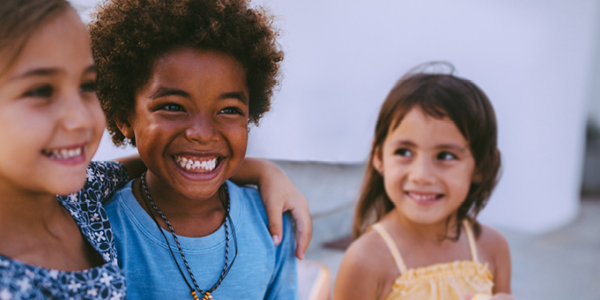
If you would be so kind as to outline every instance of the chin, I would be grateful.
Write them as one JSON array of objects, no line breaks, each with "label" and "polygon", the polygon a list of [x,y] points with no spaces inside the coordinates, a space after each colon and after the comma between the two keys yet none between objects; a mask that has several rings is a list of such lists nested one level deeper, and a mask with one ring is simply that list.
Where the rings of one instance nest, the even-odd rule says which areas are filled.
[{"label": "chin", "polygon": [[59,195],[66,195],[74,193],[80,191],[84,187],[86,180],[85,172],[83,175],[75,177],[76,176],[71,176],[71,178],[67,178],[66,176],[58,177],[54,177],[60,179],[60,181],[53,185],[51,193]]}]

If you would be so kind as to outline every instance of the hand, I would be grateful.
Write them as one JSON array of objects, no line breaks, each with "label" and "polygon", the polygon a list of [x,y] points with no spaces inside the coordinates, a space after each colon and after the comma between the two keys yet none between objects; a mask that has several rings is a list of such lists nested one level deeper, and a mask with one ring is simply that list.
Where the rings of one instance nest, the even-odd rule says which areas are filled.
[{"label": "hand", "polygon": [[276,245],[280,243],[283,231],[281,213],[290,210],[295,222],[296,256],[300,259],[304,259],[304,255],[310,243],[312,236],[312,222],[308,207],[308,202],[304,196],[281,170],[276,165],[277,173],[274,169],[272,176],[267,176],[259,183],[259,189],[267,212],[270,232]]},{"label": "hand", "polygon": [[512,295],[503,293],[497,293],[499,294],[495,294],[491,299],[492,300],[514,300],[514,297]]},{"label": "hand", "polygon": [[268,219],[268,225],[274,244],[277,245],[281,242],[283,233],[282,218],[282,213],[290,210],[295,222],[296,255],[299,259],[303,259],[310,242],[312,235],[312,222],[308,207],[308,203],[306,199],[303,195],[294,185],[280,168],[273,163],[268,161],[259,159],[246,157],[242,165],[238,171],[231,179],[238,184],[257,184],[266,210]]},{"label": "hand", "polygon": [[482,295],[480,293],[479,295],[467,294],[464,299],[465,300],[514,300],[514,298],[512,295],[504,293],[497,293],[491,297]]}]

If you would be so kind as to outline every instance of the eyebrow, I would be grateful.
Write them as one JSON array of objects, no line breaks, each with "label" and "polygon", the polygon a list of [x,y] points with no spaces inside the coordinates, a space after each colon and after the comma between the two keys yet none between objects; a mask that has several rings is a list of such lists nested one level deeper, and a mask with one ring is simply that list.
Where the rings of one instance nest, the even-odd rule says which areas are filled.
[{"label": "eyebrow", "polygon": [[448,144],[443,144],[436,146],[436,148],[441,149],[448,149],[461,153],[465,153],[467,149],[467,147],[462,147],[456,144],[450,143]]},{"label": "eyebrow", "polygon": [[[467,147],[462,147],[456,144],[452,143],[449,143],[445,144],[436,145],[434,149],[448,149],[457,152],[462,153],[466,152]],[[417,145],[413,142],[409,140],[400,140],[395,143],[396,148],[397,147],[401,146],[412,147],[416,147]]]},{"label": "eyebrow", "polygon": [[[62,72],[65,72],[58,68],[36,68],[15,76],[9,79],[9,81],[13,81],[22,79],[30,77],[37,77],[52,76]],[[97,73],[97,69],[95,65],[90,65],[84,70],[84,74],[93,73]]]},{"label": "eyebrow", "polygon": [[179,89],[164,87],[159,87],[156,91],[149,96],[149,98],[154,100],[155,99],[162,97],[169,96],[180,96],[184,97],[189,98],[189,93]]},{"label": "eyebrow", "polygon": [[[164,87],[160,87],[148,97],[153,100],[161,97],[170,96],[179,96],[189,98],[190,94],[180,89]],[[243,103],[248,105],[248,100],[245,92],[227,92],[220,95],[218,99],[222,100],[223,99],[237,99]]]},{"label": "eyebrow", "polygon": [[237,99],[243,103],[247,105],[248,103],[248,99],[246,95],[246,93],[242,92],[227,92],[229,93],[225,93],[220,96],[219,99],[229,99],[234,98],[232,99]]}]

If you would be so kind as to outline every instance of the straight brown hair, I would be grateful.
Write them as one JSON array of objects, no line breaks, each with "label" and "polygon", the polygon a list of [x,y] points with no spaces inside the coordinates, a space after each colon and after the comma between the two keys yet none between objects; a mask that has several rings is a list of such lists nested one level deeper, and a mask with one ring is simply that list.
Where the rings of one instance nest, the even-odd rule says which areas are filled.
[{"label": "straight brown hair", "polygon": [[[390,92],[382,105],[375,128],[375,133],[363,183],[356,208],[352,232],[354,238],[358,238],[369,226],[378,221],[395,207],[385,191],[383,177],[374,167],[372,163],[374,157],[381,148],[389,132],[397,127],[408,112],[415,107],[421,108],[426,114],[438,119],[446,117],[451,119],[468,142],[476,164],[475,169],[478,179],[471,184],[468,194],[456,213],[456,234],[452,236],[447,235],[443,238],[459,239],[462,220],[467,219],[473,223],[476,236],[480,235],[480,227],[476,220],[477,215],[485,206],[497,182],[499,170],[501,165],[500,154],[497,148],[497,127],[495,113],[487,95],[471,81],[448,74],[433,74],[422,71],[411,71],[400,79]],[[428,67],[439,65],[441,63],[430,63],[413,69],[424,70]],[[451,219],[447,219],[447,226]]]},{"label": "straight brown hair", "polygon": [[63,12],[68,8],[72,8],[70,4],[65,0],[10,0],[4,1],[0,5],[0,75],[2,75],[14,62],[22,50],[26,42],[37,28],[49,19]]}]

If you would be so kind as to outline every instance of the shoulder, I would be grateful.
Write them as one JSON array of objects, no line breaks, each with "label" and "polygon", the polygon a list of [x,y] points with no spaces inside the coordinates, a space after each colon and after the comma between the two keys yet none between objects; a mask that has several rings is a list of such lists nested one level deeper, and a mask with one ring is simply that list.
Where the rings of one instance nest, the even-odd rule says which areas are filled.
[{"label": "shoulder", "polygon": [[237,205],[243,209],[243,214],[251,214],[254,216],[257,214],[261,216],[264,222],[267,223],[267,215],[259,192],[256,188],[247,186],[240,186],[230,181],[226,181],[227,186],[230,198],[232,205]]},{"label": "shoulder", "polygon": [[114,161],[92,161],[88,166],[87,171],[88,169],[88,182],[91,177],[96,177],[100,180],[102,180],[107,176],[123,177],[127,178],[127,172],[125,168],[121,163]]},{"label": "shoulder", "polygon": [[482,261],[488,262],[494,279],[494,293],[501,292],[505,292],[510,293],[511,261],[509,244],[505,236],[497,230],[487,225],[480,224],[481,226],[481,233],[477,241],[478,248]]},{"label": "shoulder", "polygon": [[335,283],[334,299],[345,299],[351,295],[372,299],[378,298],[380,294],[389,270],[395,270],[390,268],[390,266],[395,266],[393,259],[380,235],[374,230],[370,230],[353,242],[347,250],[342,260]]},{"label": "shoulder", "polygon": [[477,240],[477,244],[481,251],[483,251],[485,255],[495,258],[501,257],[505,255],[509,254],[509,248],[508,241],[502,233],[495,229],[489,226],[480,223],[481,229],[481,233]]}]

